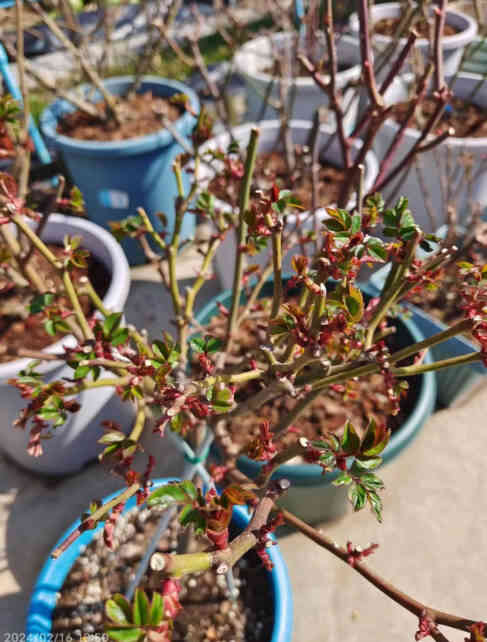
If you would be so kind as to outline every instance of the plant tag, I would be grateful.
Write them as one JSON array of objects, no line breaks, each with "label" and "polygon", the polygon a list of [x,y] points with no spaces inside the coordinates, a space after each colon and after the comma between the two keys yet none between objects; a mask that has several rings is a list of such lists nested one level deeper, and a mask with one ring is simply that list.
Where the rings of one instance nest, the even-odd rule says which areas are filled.
[{"label": "plant tag", "polygon": [[125,192],[118,190],[114,190],[106,189],[99,192],[99,200],[101,204],[105,207],[116,209],[128,209],[129,205],[129,195]]}]

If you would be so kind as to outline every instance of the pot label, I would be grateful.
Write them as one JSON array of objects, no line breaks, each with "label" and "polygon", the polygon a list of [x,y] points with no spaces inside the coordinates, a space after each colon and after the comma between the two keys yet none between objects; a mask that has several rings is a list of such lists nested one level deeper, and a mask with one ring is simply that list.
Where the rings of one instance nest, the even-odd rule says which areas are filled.
[{"label": "pot label", "polygon": [[99,200],[102,206],[115,209],[129,209],[129,195],[125,192],[119,190],[111,189],[106,189],[99,192]]}]

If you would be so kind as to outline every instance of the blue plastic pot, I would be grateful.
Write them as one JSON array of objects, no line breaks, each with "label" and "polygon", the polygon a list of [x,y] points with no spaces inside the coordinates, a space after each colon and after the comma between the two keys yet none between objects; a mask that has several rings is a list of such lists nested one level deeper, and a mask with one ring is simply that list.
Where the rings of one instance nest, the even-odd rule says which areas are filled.
[{"label": "blue plastic pot", "polygon": [[[172,168],[173,160],[183,150],[168,130],[162,129],[156,133],[120,141],[105,142],[78,140],[57,133],[57,127],[62,117],[76,109],[64,99],[58,99],[43,112],[40,119],[42,130],[48,142],[60,152],[74,182],[82,192],[86,205],[88,216],[98,224],[108,227],[108,223],[135,214],[138,207],[144,207],[157,230],[163,228],[155,213],[163,212],[168,220],[168,232],[172,232],[174,221],[174,210],[177,187]],[[153,76],[143,77],[139,92],[152,91],[155,96],[168,97],[180,93],[186,94],[195,113],[199,112],[199,101],[195,92],[182,83]],[[197,119],[186,111],[173,125],[183,139],[188,140]],[[113,95],[123,95],[131,86],[133,78],[126,76],[106,80],[104,84]],[[144,262],[144,257],[137,241],[130,239],[122,242],[130,263],[134,264]],[[194,216],[186,216],[183,223],[181,239],[187,238],[194,233],[195,221]],[[101,100],[100,92],[93,92],[91,85],[85,85],[78,90],[94,103]],[[187,190],[190,178],[183,172]]]},{"label": "blue plastic pot", "polygon": [[[46,642],[52,629],[52,614],[57,602],[57,595],[74,563],[80,554],[81,549],[89,544],[95,534],[104,527],[102,523],[95,529],[84,533],[56,560],[49,558],[42,568],[34,588],[27,617],[26,634],[29,642]],[[277,546],[271,546],[268,551],[274,567],[268,576],[273,592],[274,624],[272,636],[270,642],[291,642],[293,625],[293,604],[291,587],[285,562]],[[249,522],[249,516],[245,507],[234,507],[232,522],[237,528],[243,530]],[[62,535],[57,546],[80,524],[79,519]],[[153,489],[163,485],[177,479],[159,479],[154,481]],[[137,500],[133,497],[127,501],[124,512],[134,508]],[[115,498],[118,493],[113,493],[104,499],[104,503]]]},{"label": "blue plastic pot", "polygon": [[[345,512],[346,506],[345,496],[346,492],[343,487],[337,488],[330,483],[337,477],[338,472],[323,475],[321,466],[312,464],[284,464],[274,473],[273,478],[285,478],[291,481],[291,487],[283,497],[280,503],[306,521],[313,523],[337,518]],[[413,440],[435,408],[436,398],[436,381],[433,373],[426,373],[419,376],[419,388],[417,400],[413,410],[399,430],[395,431],[382,455],[384,463],[391,462]],[[231,291],[226,291],[208,303],[198,314],[196,318],[201,325],[205,325],[219,313],[217,302],[228,308],[231,306],[232,295]],[[404,345],[423,340],[424,336],[414,322],[408,319],[400,319],[398,337],[402,335],[405,340]],[[257,477],[263,464],[250,459],[246,456],[239,456],[237,463],[238,467],[243,473],[252,478]],[[262,296],[271,296],[273,285],[270,280],[262,290]],[[361,285],[361,289],[367,296],[374,293],[370,287]],[[427,355],[424,362],[431,363],[431,357]],[[242,296],[242,305],[246,297]]]}]

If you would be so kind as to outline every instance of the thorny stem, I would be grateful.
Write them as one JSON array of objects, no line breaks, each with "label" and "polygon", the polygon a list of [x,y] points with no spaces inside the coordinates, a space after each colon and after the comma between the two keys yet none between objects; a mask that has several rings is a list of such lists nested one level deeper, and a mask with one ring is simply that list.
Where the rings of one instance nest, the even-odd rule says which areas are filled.
[{"label": "thorny stem", "polygon": [[90,326],[83,311],[77,294],[72,281],[69,271],[67,269],[63,271],[63,281],[65,289],[73,308],[77,320],[82,330],[85,339],[92,340],[95,338],[93,331]]},{"label": "thorny stem", "polygon": [[272,227],[272,248],[273,270],[274,279],[273,282],[273,300],[270,318],[273,319],[277,317],[280,308],[282,296],[282,224],[279,220],[274,227],[270,215],[268,218],[268,222]]},{"label": "thorny stem", "polygon": [[[468,632],[475,621],[438,610],[423,604],[400,590],[377,574],[362,562],[356,561],[351,567],[382,592],[398,604],[419,618],[426,612],[437,625],[442,625]],[[287,523],[293,526],[310,539],[349,565],[349,552],[337,544],[322,532],[315,529],[287,510],[281,509],[282,514]]]},{"label": "thorny stem", "polygon": [[237,324],[237,320],[240,303],[244,262],[244,248],[247,232],[247,224],[245,220],[245,216],[249,206],[250,192],[251,184],[255,163],[259,133],[258,128],[252,128],[248,145],[244,173],[240,193],[239,216],[239,221],[237,237],[237,246],[232,293],[232,302],[231,309],[228,321],[226,342],[227,346],[226,352],[228,352]]},{"label": "thorny stem", "polygon": [[83,520],[79,526],[50,554],[53,559],[57,559],[73,542],[77,540],[82,533],[93,528],[99,520],[105,517],[109,512],[113,508],[119,504],[125,502],[131,497],[136,494],[140,487],[140,483],[134,483],[121,493],[115,498],[101,506],[90,515],[87,519]]}]

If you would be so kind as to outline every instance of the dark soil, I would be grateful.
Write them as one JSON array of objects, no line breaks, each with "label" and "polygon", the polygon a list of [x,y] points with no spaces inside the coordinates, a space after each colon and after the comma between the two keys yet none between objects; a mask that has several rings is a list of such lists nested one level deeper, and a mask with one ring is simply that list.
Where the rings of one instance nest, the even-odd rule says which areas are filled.
[{"label": "dark soil", "polygon": [[[306,77],[311,75],[307,68],[299,61],[293,61],[292,77]],[[277,60],[274,63],[262,69],[262,72],[274,76],[280,76],[282,73],[281,66]],[[321,74],[325,74],[329,73],[329,60],[322,60],[318,66],[317,71]],[[337,61],[337,72],[343,72],[350,68],[354,65],[348,64],[348,65],[340,61]]]},{"label": "dark soil", "polygon": [[[230,600],[225,575],[217,576],[214,570],[183,577],[180,598],[183,609],[175,620],[173,642],[232,642],[269,642],[274,621],[268,605],[272,605],[272,593],[267,574],[255,553],[251,551],[234,568],[235,585],[239,593],[236,601]],[[84,635],[104,632],[104,602],[116,592],[124,593],[149,540],[150,540],[162,512],[157,509],[130,510],[118,520],[115,529],[115,545],[113,550],[108,549],[98,534],[74,564],[63,585],[53,616],[53,633],[71,634],[74,640]],[[157,550],[164,552],[177,552],[180,526],[174,519],[161,539]],[[146,589],[149,595],[152,589],[161,587],[148,574],[143,578],[140,587]],[[209,545],[206,541],[200,542],[201,547]]]},{"label": "dark soil", "polygon": [[[16,359],[15,353],[21,348],[32,350],[41,350],[61,339],[63,335],[49,336],[45,330],[43,324],[45,318],[43,313],[28,316],[28,307],[33,295],[31,288],[24,288],[20,285],[0,294],[0,364]],[[108,289],[111,277],[104,265],[95,258],[89,256],[87,269],[74,268],[72,276],[75,285],[79,280],[81,276],[88,275],[98,294],[103,297]],[[61,287],[62,283],[59,275],[46,259],[35,252],[28,262],[42,278],[47,291],[53,291]],[[85,314],[91,314],[92,306],[87,295],[79,298]],[[52,252],[58,256],[62,255],[63,249],[57,245],[47,244]],[[70,303],[67,297],[60,297],[59,303],[68,307]]]},{"label": "dark soil", "polygon": [[[390,18],[382,19],[374,23],[373,30],[376,34],[393,37],[397,30],[403,17],[402,16],[398,18]],[[413,23],[413,27],[420,37],[425,38],[429,38],[431,33],[432,28],[430,23],[422,18]],[[451,36],[456,34],[459,32],[456,28],[449,24],[444,24],[443,36]]]},{"label": "dark soil", "polygon": [[[439,132],[449,127],[455,128],[455,138],[461,138],[467,137],[482,138],[487,137],[487,119],[485,116],[485,110],[473,103],[464,100],[458,97],[453,97],[445,109],[437,127]],[[437,107],[437,102],[432,98],[426,98],[421,104],[421,110],[416,113],[412,125],[419,129],[423,129],[424,125],[434,113]],[[409,102],[404,102],[394,106],[392,113],[395,120],[400,123],[404,121],[409,107]]]},{"label": "dark soil", "polygon": [[[252,186],[252,190],[268,191],[274,183],[281,189],[290,189],[306,211],[312,208],[312,180],[307,157],[302,148],[296,147],[297,169],[291,177],[286,166],[284,151],[275,151],[259,155],[257,159]],[[330,164],[322,163],[319,172],[317,184],[317,199],[319,207],[336,203],[343,183],[346,176],[346,170],[338,168]],[[209,189],[218,198],[235,206],[238,202],[241,181],[230,176],[220,175],[211,181]]]},{"label": "dark soil", "polygon": [[151,91],[140,94],[133,94],[118,100],[122,122],[120,127],[112,119],[104,120],[103,116],[107,113],[107,107],[104,101],[97,103],[96,106],[100,114],[100,120],[77,110],[67,115],[59,125],[57,131],[72,138],[84,140],[107,141],[125,140],[150,134],[163,128],[161,115],[167,117],[170,122],[174,122],[181,116],[182,110],[179,106],[167,99],[153,96]]},{"label": "dark soil", "polygon": [[[340,435],[348,418],[359,432],[367,426],[369,418],[373,417],[377,423],[387,425],[393,432],[401,427],[415,406],[419,393],[420,378],[416,377],[408,379],[410,387],[402,401],[399,414],[391,416],[392,406],[387,396],[387,388],[383,375],[375,374],[349,383],[346,393],[330,389],[315,400],[296,422],[295,427],[301,435],[312,440],[317,440],[330,433]],[[259,427],[262,420],[266,418],[270,423],[271,429],[277,425],[282,416],[289,413],[295,406],[297,401],[288,395],[283,396],[265,404],[256,412],[240,416],[227,426],[233,442],[239,446],[239,451],[244,451],[249,442],[259,436]],[[262,312],[262,321],[257,323],[255,318],[242,323],[234,343],[235,362],[239,359],[246,362],[251,358],[259,359],[256,346],[266,342],[267,315]],[[236,392],[236,400],[241,401],[252,398],[260,389],[257,383],[252,382]],[[217,336],[224,330],[222,321],[219,316],[211,322],[208,329],[210,334]],[[278,441],[286,446],[294,442],[297,434],[289,432]],[[388,339],[390,349],[399,349],[405,346],[399,344],[399,337],[393,335]]]}]

